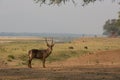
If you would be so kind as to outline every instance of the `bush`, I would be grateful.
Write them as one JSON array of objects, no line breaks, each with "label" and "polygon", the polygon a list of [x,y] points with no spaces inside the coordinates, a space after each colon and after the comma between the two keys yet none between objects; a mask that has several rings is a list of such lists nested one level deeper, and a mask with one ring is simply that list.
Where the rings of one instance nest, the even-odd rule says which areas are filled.
[{"label": "bush", "polygon": [[8,58],[11,59],[15,59],[14,55],[8,55]]},{"label": "bush", "polygon": [[8,57],[7,61],[12,62],[13,59],[15,59],[14,55],[8,55]]}]

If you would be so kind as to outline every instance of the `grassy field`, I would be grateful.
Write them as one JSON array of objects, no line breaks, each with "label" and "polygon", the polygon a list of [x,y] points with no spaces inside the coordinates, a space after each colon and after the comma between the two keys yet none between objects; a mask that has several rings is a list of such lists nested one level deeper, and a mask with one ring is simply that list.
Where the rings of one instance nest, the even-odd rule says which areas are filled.
[{"label": "grassy field", "polygon": [[[46,65],[47,68],[42,68],[42,65],[41,61],[37,60],[38,59],[33,60],[32,64],[33,68],[31,69],[30,70],[27,66],[28,55],[27,54],[28,50],[33,49],[45,49],[47,48],[43,38],[32,37],[16,37],[1,37],[0,40],[0,80],[120,80],[120,55],[120,38],[82,38],[74,40],[70,42],[60,43],[55,43],[55,45],[53,49],[53,53],[47,58]],[[71,46],[74,49],[70,49]]]},{"label": "grassy field", "polygon": [[[47,63],[51,63],[57,61],[63,61],[69,59],[67,58],[77,57],[84,54],[92,54],[96,52],[104,51],[109,50],[120,49],[120,38],[79,38],[81,39],[74,40],[70,42],[62,43],[56,43],[54,47],[53,52],[47,60]],[[45,43],[42,38],[13,38],[9,37],[11,38],[1,38],[0,41],[1,42],[0,45],[0,55],[1,63],[4,67],[4,65],[13,66],[27,66],[27,62],[28,58],[27,54],[28,50],[36,48],[34,49],[45,49],[47,48]],[[38,60],[33,60],[32,66],[33,65],[39,65],[35,63],[37,62],[38,64]],[[69,49],[69,47],[73,47],[75,49]],[[88,49],[85,49],[86,45]],[[39,62],[40,64],[40,61]]]}]

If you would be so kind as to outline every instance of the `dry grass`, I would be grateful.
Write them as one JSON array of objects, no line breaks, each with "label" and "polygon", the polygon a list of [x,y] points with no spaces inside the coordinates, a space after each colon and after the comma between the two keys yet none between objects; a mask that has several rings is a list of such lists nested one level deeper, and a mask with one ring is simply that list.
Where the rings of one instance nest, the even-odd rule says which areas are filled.
[{"label": "dry grass", "polygon": [[[56,43],[54,49],[53,54],[48,58],[48,62],[53,62],[58,61],[65,60],[72,57],[77,57],[83,54],[89,53],[90,54],[97,52],[109,50],[120,49],[120,38],[80,38],[80,39],[72,41],[71,43]],[[43,49],[47,48],[45,42],[40,40],[42,39],[40,38],[25,38],[25,40],[22,36],[22,38],[12,38],[14,39],[10,38],[10,40],[7,36],[7,38],[2,38],[2,41],[12,41],[8,43],[0,43],[0,57],[1,55],[0,59],[6,63],[7,65],[18,66],[23,66],[27,64],[27,54],[28,50],[35,48],[38,49]],[[37,61],[38,63],[38,60],[34,60],[36,61],[33,61],[33,65],[37,65],[36,62]],[[70,46],[74,47],[74,49],[69,49]],[[9,57],[10,55],[14,57],[15,58],[11,58]],[[83,48],[86,46],[89,48],[87,49]]]},{"label": "dry grass", "polygon": [[[0,39],[2,41],[11,41],[9,42],[0,43],[0,80],[120,80],[120,65],[115,65],[118,63],[120,64],[119,59],[120,61],[119,51],[120,53],[120,38],[82,38],[75,40],[70,43],[56,43],[53,52],[47,60],[46,66],[48,67],[46,69],[42,68],[41,62],[38,60],[33,60],[32,65],[33,65],[33,69],[31,69],[27,68],[27,58],[28,60],[27,54],[28,50],[32,49],[33,48],[42,49],[47,48],[45,42],[44,42],[39,39],[18,39],[6,38],[8,39],[3,38],[5,39]],[[74,49],[69,49],[70,46],[74,47]],[[109,61],[110,65],[105,65],[108,63]],[[85,49],[85,48],[87,45],[88,49]],[[104,65],[100,65],[102,64],[101,63],[106,64]],[[90,64],[95,64],[93,65],[89,65]],[[88,64],[88,65],[84,65],[84,64]]]}]

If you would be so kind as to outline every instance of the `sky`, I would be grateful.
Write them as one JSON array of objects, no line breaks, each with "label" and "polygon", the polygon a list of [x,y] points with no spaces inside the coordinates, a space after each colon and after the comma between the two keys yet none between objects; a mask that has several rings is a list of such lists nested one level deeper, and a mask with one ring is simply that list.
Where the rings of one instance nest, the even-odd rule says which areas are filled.
[{"label": "sky", "polygon": [[42,5],[41,7],[32,0],[0,0],[0,32],[23,32],[42,33],[65,33],[84,34],[102,34],[103,32],[103,26],[108,19],[114,19],[118,18],[118,13],[120,10],[120,4],[119,6],[116,2],[112,3],[111,0],[104,0],[103,2],[99,2],[91,3],[88,5],[83,7],[80,3],[76,3],[78,4],[76,6],[70,2],[71,3],[66,3],[66,5],[57,6],[55,5],[47,6],[49,5]]}]

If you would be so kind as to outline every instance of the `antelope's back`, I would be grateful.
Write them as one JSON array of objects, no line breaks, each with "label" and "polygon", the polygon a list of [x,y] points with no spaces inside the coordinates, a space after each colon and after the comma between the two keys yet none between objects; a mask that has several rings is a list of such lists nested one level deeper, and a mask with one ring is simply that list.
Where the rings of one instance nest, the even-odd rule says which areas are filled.
[{"label": "antelope's back", "polygon": [[41,58],[43,58],[44,50],[33,49],[29,51],[28,54],[31,54],[33,58],[43,59]]}]

